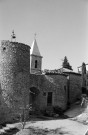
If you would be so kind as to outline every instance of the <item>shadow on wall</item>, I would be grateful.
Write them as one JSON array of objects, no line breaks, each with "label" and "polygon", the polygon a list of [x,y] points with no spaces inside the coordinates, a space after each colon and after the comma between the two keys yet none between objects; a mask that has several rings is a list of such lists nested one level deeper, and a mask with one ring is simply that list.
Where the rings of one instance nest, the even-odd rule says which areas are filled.
[{"label": "shadow on wall", "polygon": [[31,87],[30,90],[30,101],[29,101],[31,105],[32,103],[32,107],[36,107],[38,103],[38,96],[40,92],[39,89],[38,89],[35,87]]}]

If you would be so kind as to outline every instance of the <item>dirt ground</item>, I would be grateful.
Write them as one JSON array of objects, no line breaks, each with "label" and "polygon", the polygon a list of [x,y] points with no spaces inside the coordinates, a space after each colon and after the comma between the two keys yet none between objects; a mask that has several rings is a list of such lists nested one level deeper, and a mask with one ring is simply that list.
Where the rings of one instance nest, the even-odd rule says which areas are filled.
[{"label": "dirt ground", "polygon": [[85,125],[76,121],[71,120],[67,119],[63,119],[65,120],[50,120],[44,121],[28,122],[26,124],[25,129],[22,130],[15,135],[85,135],[86,131],[87,133],[88,125]]},{"label": "dirt ground", "polygon": [[[81,106],[80,105],[76,105],[74,106],[68,110],[65,114],[66,115],[72,118],[62,119],[45,120],[37,119],[32,121],[32,120],[28,122],[26,122],[25,129],[22,129],[22,125],[21,123],[11,124],[9,126],[9,124],[6,126],[10,128],[11,126],[16,127],[21,130],[15,134],[18,135],[85,135],[88,129],[88,124],[85,125],[82,120],[83,118],[88,119],[88,115],[84,115],[87,114],[87,111],[85,111],[85,108],[81,108]],[[82,121],[77,121],[80,120]]]}]

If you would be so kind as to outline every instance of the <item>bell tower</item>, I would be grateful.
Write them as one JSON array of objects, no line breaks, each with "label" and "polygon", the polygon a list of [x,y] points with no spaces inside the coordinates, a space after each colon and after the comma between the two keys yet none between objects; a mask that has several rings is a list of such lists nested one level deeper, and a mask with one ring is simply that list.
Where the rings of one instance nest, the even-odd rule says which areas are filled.
[{"label": "bell tower", "polygon": [[[31,47],[30,54],[30,73],[37,74],[41,74],[42,64],[42,57],[39,50],[36,39],[36,37],[35,37]],[[36,35],[35,34],[35,36],[36,36]]]}]

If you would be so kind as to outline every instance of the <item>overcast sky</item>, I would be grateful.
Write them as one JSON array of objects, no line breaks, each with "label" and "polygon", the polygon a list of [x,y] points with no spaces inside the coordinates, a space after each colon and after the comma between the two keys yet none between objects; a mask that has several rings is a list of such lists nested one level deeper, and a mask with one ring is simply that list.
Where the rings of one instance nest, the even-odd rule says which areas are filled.
[{"label": "overcast sky", "polygon": [[88,1],[86,0],[0,0],[0,40],[11,40],[11,33],[14,28],[14,30],[17,38],[16,41],[19,42],[25,43],[31,46],[32,43],[34,39],[34,35],[35,31],[37,34],[36,38],[39,48],[40,52],[43,57],[43,63],[42,68],[45,69],[56,69],[61,67],[64,56],[67,56],[69,62],[75,71],[77,71],[77,67],[81,65],[82,63],[83,62],[88,63]]}]

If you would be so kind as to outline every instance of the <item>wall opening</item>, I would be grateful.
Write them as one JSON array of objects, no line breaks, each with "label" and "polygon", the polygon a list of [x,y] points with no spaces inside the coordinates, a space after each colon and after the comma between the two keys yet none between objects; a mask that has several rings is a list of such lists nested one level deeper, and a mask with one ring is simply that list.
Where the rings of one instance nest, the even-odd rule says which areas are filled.
[{"label": "wall opening", "polygon": [[35,68],[37,68],[38,62],[39,61],[35,60]]},{"label": "wall opening", "polygon": [[48,92],[47,99],[47,106],[51,106],[52,104],[52,92]]},{"label": "wall opening", "polygon": [[87,92],[86,87],[82,87],[82,94],[86,94]]}]

